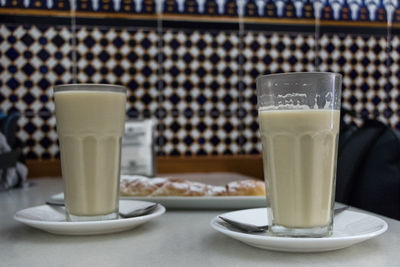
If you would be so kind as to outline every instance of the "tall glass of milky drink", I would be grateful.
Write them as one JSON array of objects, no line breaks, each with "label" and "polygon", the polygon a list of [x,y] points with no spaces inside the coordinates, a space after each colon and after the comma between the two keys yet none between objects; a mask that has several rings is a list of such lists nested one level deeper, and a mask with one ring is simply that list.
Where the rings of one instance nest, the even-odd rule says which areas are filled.
[{"label": "tall glass of milky drink", "polygon": [[66,208],[66,216],[68,221],[86,221],[114,219],[118,218],[118,211],[121,147],[121,140],[124,132],[125,116],[126,90],[123,86],[92,84],[73,84],[55,86],[54,91],[56,118],[57,130],[60,146],[62,170]]},{"label": "tall glass of milky drink", "polygon": [[279,236],[298,237],[322,237],[331,235],[333,223],[333,214],[340,112],[341,88],[341,75],[334,73],[287,73],[261,76],[257,79],[258,114],[263,150],[263,159],[264,175],[267,189],[268,213],[271,234]]}]

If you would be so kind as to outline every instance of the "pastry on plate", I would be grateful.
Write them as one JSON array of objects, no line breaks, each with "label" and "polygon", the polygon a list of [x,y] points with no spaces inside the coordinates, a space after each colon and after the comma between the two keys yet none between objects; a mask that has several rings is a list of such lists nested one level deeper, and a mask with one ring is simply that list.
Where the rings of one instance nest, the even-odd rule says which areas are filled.
[{"label": "pastry on plate", "polygon": [[263,181],[250,179],[248,180],[234,181],[227,184],[226,183],[226,187],[227,195],[232,196],[249,195],[261,196],[265,195],[265,184]]},{"label": "pastry on plate", "polygon": [[223,186],[212,185],[199,182],[195,182],[182,179],[168,178],[151,178],[135,175],[121,175],[120,190],[121,196],[202,196],[265,196],[265,187],[264,182],[257,180],[245,180],[230,182]]}]

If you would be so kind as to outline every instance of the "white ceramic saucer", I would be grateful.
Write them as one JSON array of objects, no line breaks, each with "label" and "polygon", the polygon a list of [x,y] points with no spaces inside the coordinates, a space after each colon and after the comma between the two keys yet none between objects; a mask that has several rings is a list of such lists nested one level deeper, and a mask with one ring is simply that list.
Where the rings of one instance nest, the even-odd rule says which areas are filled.
[{"label": "white ceramic saucer", "polygon": [[[64,207],[44,205],[29,208],[19,211],[15,214],[14,219],[35,228],[37,228],[51,233],[65,235],[91,235],[113,233],[132,229],[148,221],[161,215],[165,212],[165,208],[159,204],[157,208],[150,214],[131,218],[121,218],[114,220],[79,222],[67,222],[65,219],[65,211]],[[133,209],[138,205],[143,204],[144,201],[120,200],[119,205],[120,211],[129,210]]]},{"label": "white ceramic saucer", "polygon": [[[229,229],[220,224],[221,220],[217,216],[210,223],[214,229],[226,235],[243,242],[251,246],[275,251],[298,252],[318,252],[335,250],[347,247],[361,242],[377,236],[385,232],[388,227],[387,223],[383,220],[374,216],[362,213],[351,211],[344,211],[335,216],[334,223],[333,236],[322,238],[300,238],[280,237],[272,236],[267,233],[245,233]],[[242,222],[258,225],[264,225],[267,221],[267,208],[259,208],[257,209],[249,209],[225,213],[220,215]]]}]

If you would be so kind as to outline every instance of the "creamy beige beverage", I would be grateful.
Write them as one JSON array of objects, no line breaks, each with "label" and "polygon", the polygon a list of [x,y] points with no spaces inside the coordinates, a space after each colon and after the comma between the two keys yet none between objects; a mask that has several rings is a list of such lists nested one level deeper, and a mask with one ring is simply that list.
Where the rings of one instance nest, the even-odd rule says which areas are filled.
[{"label": "creamy beige beverage", "polygon": [[340,115],[340,111],[322,110],[276,110],[272,111],[260,110],[259,115],[260,130],[262,138],[263,148],[264,174],[268,189],[268,193],[273,215],[273,224],[291,228],[309,228],[329,225],[331,219],[331,209],[333,202],[334,178],[336,174],[336,158]]},{"label": "creamy beige beverage", "polygon": [[121,92],[72,90],[55,92],[55,104],[58,136],[59,136],[66,205],[69,213],[78,216],[92,216],[109,214],[118,211],[119,174],[120,166],[120,143],[124,131],[126,94]]}]

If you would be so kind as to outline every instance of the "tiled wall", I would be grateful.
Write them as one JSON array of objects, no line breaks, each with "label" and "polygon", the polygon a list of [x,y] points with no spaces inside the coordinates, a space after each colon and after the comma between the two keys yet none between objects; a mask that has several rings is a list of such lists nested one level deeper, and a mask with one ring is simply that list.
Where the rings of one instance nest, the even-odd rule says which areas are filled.
[{"label": "tiled wall", "polygon": [[[156,29],[119,28],[111,27],[78,27],[77,32],[77,50],[78,82],[125,84],[129,89],[127,113],[130,118],[156,118],[158,123],[157,146],[159,155],[170,155],[260,153],[260,143],[257,136],[255,78],[261,74],[294,71],[314,71],[314,34],[253,32],[246,30],[241,43],[237,32],[189,30],[165,30],[162,36],[163,44],[159,55],[158,36]],[[27,158],[52,158],[58,153],[51,85],[71,82],[71,50],[69,42],[70,35],[69,26],[21,26],[1,25],[0,63],[0,108],[7,111],[17,111],[25,115],[19,120],[20,130],[17,135],[27,146]],[[348,34],[325,34],[321,36],[320,70],[344,73],[344,106],[357,111],[363,116],[378,117],[400,129],[399,63],[400,53],[399,37],[395,36],[392,43],[391,60],[387,62],[385,37]]]},{"label": "tiled wall", "polygon": [[[128,89],[127,115],[131,118],[153,118],[157,121],[156,146],[158,155],[259,154],[261,146],[258,134],[255,88],[255,78],[261,74],[296,71],[331,71],[343,73],[343,106],[356,112],[363,117],[377,117],[400,130],[400,38],[395,34],[387,46],[385,23],[388,15],[393,16],[393,31],[397,33],[396,27],[400,17],[397,1],[357,1],[323,0],[319,1],[297,0],[280,1],[236,0],[136,1],[32,0],[28,1],[0,0],[0,59],[0,110],[20,113],[18,137],[25,146],[25,153],[28,159],[46,159],[58,157],[58,151],[52,95],[52,85],[74,82],[124,84]],[[319,9],[322,21],[336,23],[333,28],[319,36],[319,50],[315,50],[314,17]],[[93,19],[74,28],[70,26],[70,3],[75,4],[77,17]],[[246,9],[244,22],[255,24],[251,28],[237,23],[241,5]],[[155,28],[160,23],[173,21],[175,26]],[[309,27],[305,32],[296,28],[297,23]],[[163,8],[155,15],[156,6],[161,3]],[[185,27],[181,27],[180,21],[186,21]],[[76,43],[71,40],[76,31]],[[352,24],[353,30],[345,29]]]}]

